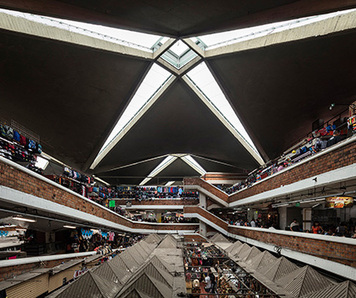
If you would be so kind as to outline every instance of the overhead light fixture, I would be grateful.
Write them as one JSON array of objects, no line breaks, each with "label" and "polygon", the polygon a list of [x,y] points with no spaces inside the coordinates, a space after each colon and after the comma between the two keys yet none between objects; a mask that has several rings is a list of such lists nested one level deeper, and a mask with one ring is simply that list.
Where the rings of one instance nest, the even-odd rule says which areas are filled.
[{"label": "overhead light fixture", "polygon": [[337,103],[339,104],[332,103],[329,108],[329,110],[332,110],[336,105],[341,106],[349,106],[353,109],[355,109],[356,105],[352,103],[350,104],[341,104]]},{"label": "overhead light fixture", "polygon": [[76,229],[76,227],[74,226],[66,225],[62,226],[65,228],[72,229]]},{"label": "overhead light fixture", "polygon": [[272,207],[273,208],[283,207],[288,206],[291,204],[289,203],[282,203],[278,204],[273,204]]},{"label": "overhead light fixture", "polygon": [[36,222],[36,220],[34,219],[25,218],[18,216],[12,218],[15,220],[29,222]]}]

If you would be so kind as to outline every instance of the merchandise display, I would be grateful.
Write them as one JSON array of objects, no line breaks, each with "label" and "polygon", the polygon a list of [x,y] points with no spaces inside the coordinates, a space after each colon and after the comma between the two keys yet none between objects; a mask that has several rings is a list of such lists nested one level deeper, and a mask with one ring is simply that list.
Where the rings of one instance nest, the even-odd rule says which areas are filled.
[{"label": "merchandise display", "polygon": [[[206,247],[197,244],[187,244],[184,248],[184,255],[185,273],[187,292],[191,297],[215,297],[215,295],[226,298],[235,297],[279,297],[271,291],[252,276],[240,267],[218,248],[214,244]],[[206,296],[200,296],[206,294]]]}]

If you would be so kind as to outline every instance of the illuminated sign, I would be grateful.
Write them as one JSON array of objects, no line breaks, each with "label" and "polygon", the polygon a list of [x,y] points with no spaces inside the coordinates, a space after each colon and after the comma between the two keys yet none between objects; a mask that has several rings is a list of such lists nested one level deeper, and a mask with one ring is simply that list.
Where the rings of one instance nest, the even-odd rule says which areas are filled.
[{"label": "illuminated sign", "polygon": [[328,197],[330,198],[326,198],[326,203],[325,207],[328,208],[349,208],[353,206],[353,201],[354,201],[353,197]]}]

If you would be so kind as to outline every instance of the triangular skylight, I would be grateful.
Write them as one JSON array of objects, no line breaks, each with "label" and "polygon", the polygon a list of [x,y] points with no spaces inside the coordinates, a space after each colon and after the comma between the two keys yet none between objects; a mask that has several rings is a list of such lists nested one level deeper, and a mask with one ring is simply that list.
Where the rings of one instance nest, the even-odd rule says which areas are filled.
[{"label": "triangular skylight", "polygon": [[172,154],[170,155],[169,155],[153,170],[150,173],[140,184],[140,185],[144,185],[153,178],[166,168],[171,164],[177,159],[179,158],[181,159],[194,170],[202,175],[206,174],[206,172],[193,157],[188,154]]},{"label": "triangular skylight", "polygon": [[184,161],[190,166],[202,175],[205,175],[206,173],[205,169],[190,155],[186,155],[182,157],[183,162]]},{"label": "triangular skylight", "polygon": [[190,71],[186,75],[221,114],[235,129],[256,153],[259,154],[251,139],[232,108],[213,76],[204,61],[202,63],[200,64]]},{"label": "triangular skylight", "polygon": [[144,185],[149,181],[163,170],[169,165],[175,161],[178,157],[170,155],[169,155],[154,169],[149,173],[148,177],[143,180],[139,185]]},{"label": "triangular skylight", "polygon": [[56,18],[9,10],[0,9],[0,12],[44,24],[49,26],[63,29],[74,32],[119,44],[149,52],[153,51],[152,47],[159,41],[162,45],[168,38],[156,35],[138,32],[110,27],[86,23]]},{"label": "triangular skylight", "polygon": [[192,38],[192,41],[197,42],[197,40],[201,40],[207,46],[206,50],[212,49],[239,42],[267,35],[273,33],[279,32],[321,21],[332,17],[348,13],[356,10],[356,9],[349,9],[351,10],[346,10],[335,12],[314,16],[300,18],[286,21],[278,22],[257,26],[247,28],[228,31],[227,32],[217,33],[201,36],[198,38]]},{"label": "triangular skylight", "polygon": [[138,114],[145,106],[149,104],[151,100],[154,96],[168,81],[172,74],[167,71],[158,65],[154,63],[143,81],[134,95],[129,104],[122,115],[101,149],[98,155],[91,168],[94,168],[99,161],[105,156],[101,154],[108,146],[124,129]]}]

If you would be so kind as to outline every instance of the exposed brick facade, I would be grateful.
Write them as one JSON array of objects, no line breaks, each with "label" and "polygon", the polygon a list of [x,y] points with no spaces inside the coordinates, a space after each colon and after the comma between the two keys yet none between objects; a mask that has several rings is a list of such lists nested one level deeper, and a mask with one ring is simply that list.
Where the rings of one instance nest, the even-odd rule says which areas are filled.
[{"label": "exposed brick facade", "polygon": [[184,181],[184,185],[196,185],[200,186],[208,191],[226,202],[228,201],[228,194],[213,186],[209,183],[199,178],[185,178]]},{"label": "exposed brick facade", "polygon": [[271,190],[278,188],[282,185],[287,185],[305,179],[314,177],[323,173],[347,166],[356,163],[356,140],[350,143],[324,154],[286,170],[286,171],[268,179],[262,181],[248,188],[231,195],[230,196],[218,189],[202,179],[198,178],[188,178],[184,179],[184,185],[195,185],[200,186],[223,200],[230,203],[262,193]]},{"label": "exposed brick facade", "polygon": [[204,217],[210,221],[214,223],[220,227],[226,230],[228,229],[228,225],[226,222],[219,218],[215,216],[211,213],[207,211],[206,210],[196,206],[185,206],[184,209],[184,213],[196,213]]},{"label": "exposed brick facade", "polygon": [[121,224],[130,228],[160,230],[195,230],[198,225],[183,225],[179,224],[165,225],[153,225],[142,223],[134,223],[113,213],[108,210],[69,192],[47,182],[40,180],[36,177],[24,172],[5,163],[0,161],[0,185],[6,186],[44,199],[78,210],[100,217],[104,218],[115,223]]},{"label": "exposed brick facade", "polygon": [[286,235],[239,228],[229,227],[228,231],[234,234],[263,242],[300,252],[312,255],[354,267],[356,267],[356,247],[355,245],[333,242],[333,236],[330,236],[330,241],[320,240],[295,236]]},{"label": "exposed brick facade", "polygon": [[234,194],[229,197],[229,202],[233,202],[239,200],[274,189],[278,188],[282,185],[286,185],[305,179],[310,178],[323,173],[356,163],[356,141],[350,143],[311,160],[284,172],[269,179],[261,182],[251,187]]}]

